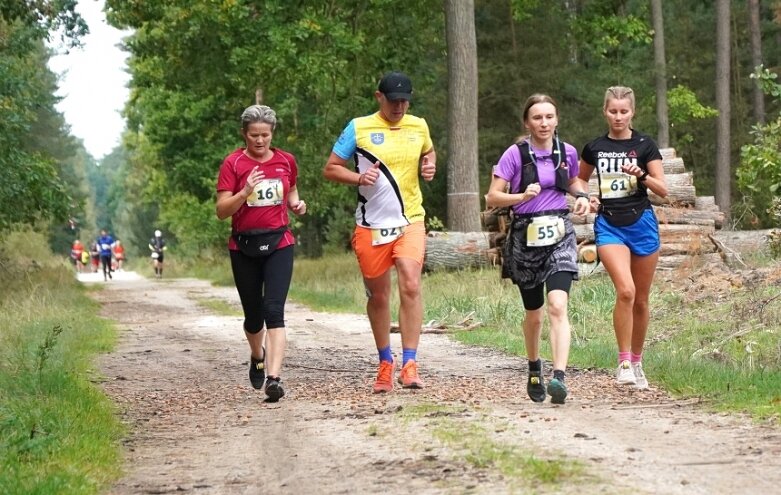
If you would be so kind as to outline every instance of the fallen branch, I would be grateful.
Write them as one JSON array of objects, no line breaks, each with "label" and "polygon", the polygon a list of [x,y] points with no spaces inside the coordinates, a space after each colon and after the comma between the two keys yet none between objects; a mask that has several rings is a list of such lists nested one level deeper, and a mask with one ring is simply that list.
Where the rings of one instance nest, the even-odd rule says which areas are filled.
[{"label": "fallen branch", "polygon": [[[449,325],[435,320],[431,320],[421,328],[421,333],[430,334],[443,334],[461,331],[469,331],[481,326],[483,322],[473,322],[474,310],[457,322]],[[398,322],[393,322],[390,329],[391,333],[400,333],[400,328]]]},{"label": "fallen branch", "polygon": [[652,408],[664,408],[679,407],[691,405],[699,403],[702,400],[699,398],[693,398],[687,400],[667,403],[645,404],[632,405],[628,406],[613,407],[610,409],[617,410],[643,409]]}]

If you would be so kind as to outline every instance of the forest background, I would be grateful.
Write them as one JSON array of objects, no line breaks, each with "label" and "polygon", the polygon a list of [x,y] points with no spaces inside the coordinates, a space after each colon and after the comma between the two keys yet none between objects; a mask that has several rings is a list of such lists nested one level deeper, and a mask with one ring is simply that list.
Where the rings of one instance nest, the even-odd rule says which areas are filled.
[{"label": "forest background", "polygon": [[[637,96],[636,128],[655,137],[659,135],[655,74],[663,71],[669,117],[669,142],[693,173],[698,195],[715,195],[719,149],[729,153],[730,227],[760,228],[774,226],[767,208],[781,185],[781,90],[775,79],[781,65],[781,1],[731,0],[481,0],[415,1],[168,0],[164,2],[106,0],[108,23],[134,32],[123,43],[129,54],[130,98],[124,111],[127,127],[121,145],[100,160],[90,156],[56,110],[57,79],[46,66],[51,53],[46,42],[58,37],[74,48],[88,28],[75,12],[75,0],[0,1],[0,230],[28,225],[47,229],[53,251],[66,254],[74,238],[91,239],[103,228],[121,237],[130,255],[144,253],[152,231],[160,227],[181,257],[203,256],[224,248],[230,225],[215,218],[214,207],[216,174],[224,157],[242,144],[238,119],[243,108],[258,101],[275,108],[280,122],[272,144],[293,153],[299,162],[299,190],[310,206],[309,215],[293,222],[305,256],[318,256],[328,249],[346,249],[353,222],[355,189],[323,181],[321,170],[336,138],[351,118],[376,111],[373,95],[379,77],[388,70],[403,70],[411,76],[416,90],[410,113],[427,118],[438,153],[439,174],[433,182],[422,184],[429,229],[452,229],[452,212],[448,213],[448,193],[467,180],[457,176],[464,170],[478,178],[477,198],[483,197],[498,157],[522,132],[520,113],[525,98],[536,91],[553,95],[560,107],[560,135],[578,148],[607,130],[600,110],[605,89],[612,85],[632,86]],[[455,29],[445,12],[469,6],[476,40],[477,114],[449,123],[459,102],[449,99],[453,70],[448,64],[448,29]],[[653,4],[662,8],[665,66],[654,62]],[[477,140],[477,160],[460,158],[452,129],[462,127]],[[718,72],[717,43],[727,40],[728,72]],[[716,92],[728,82],[727,112]],[[728,118],[726,136],[718,127],[719,116]]]}]

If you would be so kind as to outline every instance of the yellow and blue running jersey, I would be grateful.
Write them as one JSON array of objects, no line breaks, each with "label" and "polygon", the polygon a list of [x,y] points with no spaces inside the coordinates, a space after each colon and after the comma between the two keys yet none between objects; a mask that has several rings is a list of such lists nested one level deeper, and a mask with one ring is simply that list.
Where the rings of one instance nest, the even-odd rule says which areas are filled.
[{"label": "yellow and blue running jersey", "polygon": [[358,191],[358,205],[356,211],[356,225],[372,228],[390,228],[404,226],[417,221],[423,221],[425,216],[419,182],[421,156],[434,148],[425,119],[406,114],[398,123],[389,123],[378,113],[353,119],[342,132],[332,151],[338,156],[346,160],[353,159],[357,173],[364,173],[379,161],[380,177],[374,186],[359,186]]}]

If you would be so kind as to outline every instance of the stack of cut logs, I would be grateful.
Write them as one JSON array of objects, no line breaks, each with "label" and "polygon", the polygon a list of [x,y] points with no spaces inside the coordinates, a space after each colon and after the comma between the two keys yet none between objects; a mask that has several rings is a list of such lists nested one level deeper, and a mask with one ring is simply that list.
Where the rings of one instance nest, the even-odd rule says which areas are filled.
[{"label": "stack of cut logs", "polygon": [[[695,255],[701,258],[721,259],[713,236],[716,230],[722,228],[725,216],[718,208],[713,197],[696,197],[692,173],[685,171],[682,159],[675,156],[675,150],[671,148],[661,149],[668,192],[667,198],[662,198],[649,191],[649,195],[660,224],[661,246],[659,268],[674,268]],[[429,234],[425,265],[427,270],[495,265],[501,262],[501,250],[510,222],[507,208],[485,210],[481,215],[483,226],[486,232],[465,233],[459,232],[433,232]],[[583,216],[571,215],[576,231],[580,262],[589,263],[596,261],[593,226],[595,215],[590,214]],[[593,194],[598,191],[595,174],[588,185]],[[567,196],[571,206],[572,197]]]}]

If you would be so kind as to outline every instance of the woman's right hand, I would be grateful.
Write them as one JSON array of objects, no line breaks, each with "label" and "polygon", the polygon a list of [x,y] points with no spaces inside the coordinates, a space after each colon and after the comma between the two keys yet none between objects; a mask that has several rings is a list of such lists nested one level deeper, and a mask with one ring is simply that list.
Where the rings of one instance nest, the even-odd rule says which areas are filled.
[{"label": "woman's right hand", "polygon": [[255,166],[250,173],[248,177],[244,187],[242,191],[245,197],[249,197],[253,192],[255,188],[260,182],[264,177],[264,174],[260,171],[258,166]]},{"label": "woman's right hand", "polygon": [[600,205],[601,204],[598,197],[596,196],[590,196],[589,201],[590,208],[592,213],[596,213],[597,212]]},{"label": "woman's right hand", "polygon": [[538,196],[541,191],[541,187],[539,183],[534,183],[529,185],[528,186],[523,194],[525,199],[521,202],[527,202],[532,200]]}]

